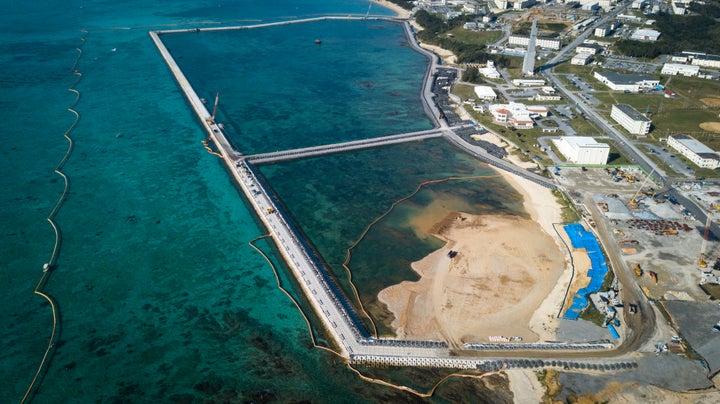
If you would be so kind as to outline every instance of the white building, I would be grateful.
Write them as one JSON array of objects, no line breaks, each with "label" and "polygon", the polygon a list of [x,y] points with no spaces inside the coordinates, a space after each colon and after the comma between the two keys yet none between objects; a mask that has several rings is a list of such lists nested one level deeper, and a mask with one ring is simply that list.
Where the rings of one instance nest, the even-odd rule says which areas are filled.
[{"label": "white building", "polygon": [[600,37],[604,37],[609,36],[612,32],[612,31],[608,25],[603,25],[596,27],[594,30],[594,36]]},{"label": "white building", "polygon": [[582,43],[575,48],[575,50],[578,54],[583,53],[592,54],[596,54],[602,51],[603,50],[602,46],[598,45],[594,43]]},{"label": "white building", "polygon": [[474,91],[477,97],[482,100],[489,100],[491,101],[496,99],[497,97],[496,93],[494,91],[491,87],[487,86],[475,86]]},{"label": "white building", "polygon": [[667,143],[668,147],[671,147],[687,158],[699,167],[714,169],[720,167],[720,155],[702,143],[687,135],[681,134],[668,136]]},{"label": "white building", "polygon": [[496,122],[519,129],[530,129],[534,126],[534,122],[533,118],[540,117],[546,117],[548,114],[548,110],[546,107],[533,105],[529,106],[519,103],[511,102],[508,104],[495,104],[490,106],[489,110]]},{"label": "white building", "polygon": [[518,87],[538,87],[543,86],[546,84],[544,79],[513,79],[512,84]]},{"label": "white building", "polygon": [[612,90],[621,91],[638,92],[642,89],[649,89],[654,88],[659,84],[659,80],[652,77],[652,76],[641,74],[622,74],[608,71],[606,72],[595,71],[593,75],[599,81],[607,86]]},{"label": "white building", "polygon": [[611,117],[628,131],[629,133],[643,136],[649,133],[651,125],[651,120],[631,106],[626,104],[616,104],[612,106],[611,113]]},{"label": "white building", "polygon": [[593,58],[592,54],[586,53],[577,53],[571,60],[571,65],[579,65],[583,66],[588,64]]},{"label": "white building", "polygon": [[501,78],[499,71],[495,68],[494,63],[493,61],[489,60],[486,65],[486,67],[482,67],[478,68],[480,74],[485,77],[493,79],[497,79]]},{"label": "white building", "polygon": [[690,77],[698,75],[700,66],[694,65],[690,65],[675,63],[665,63],[662,68],[661,74],[668,75],[675,75],[679,74]]},{"label": "white building", "polygon": [[671,1],[671,6],[673,13],[674,14],[679,15],[683,15],[687,14],[688,10],[686,4],[679,2]]},{"label": "white building", "polygon": [[[536,37],[536,46],[546,49],[557,50],[561,49],[561,41],[558,39],[552,38]],[[528,46],[530,37],[526,35],[510,35],[508,39],[508,44],[513,45]]]},{"label": "white building", "polygon": [[610,148],[609,144],[599,143],[592,137],[570,136],[564,136],[558,139],[553,139],[553,142],[564,157],[570,162],[575,164],[590,165],[602,165],[606,164],[608,159]]},{"label": "white building", "polygon": [[649,29],[637,29],[631,34],[630,38],[631,40],[646,41],[656,41],[661,34],[660,32],[655,30]]},{"label": "white building", "polygon": [[692,64],[698,66],[714,68],[720,68],[720,56],[707,54],[703,54],[701,55],[695,55],[692,59]]}]

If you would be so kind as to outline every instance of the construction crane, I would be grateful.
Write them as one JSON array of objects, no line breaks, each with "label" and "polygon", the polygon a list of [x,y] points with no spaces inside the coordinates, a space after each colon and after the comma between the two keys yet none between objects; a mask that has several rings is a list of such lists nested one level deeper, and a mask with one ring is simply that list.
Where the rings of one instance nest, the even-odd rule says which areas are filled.
[{"label": "construction crane", "polygon": [[219,101],[219,92],[217,92],[216,95],[214,103],[214,105],[211,117],[206,121],[211,125],[215,123],[215,119],[218,105]]},{"label": "construction crane", "polygon": [[655,170],[655,168],[653,168],[651,172],[647,175],[645,179],[640,186],[637,191],[629,202],[628,205],[632,208],[636,208],[637,204],[636,199],[647,182],[651,177]]}]

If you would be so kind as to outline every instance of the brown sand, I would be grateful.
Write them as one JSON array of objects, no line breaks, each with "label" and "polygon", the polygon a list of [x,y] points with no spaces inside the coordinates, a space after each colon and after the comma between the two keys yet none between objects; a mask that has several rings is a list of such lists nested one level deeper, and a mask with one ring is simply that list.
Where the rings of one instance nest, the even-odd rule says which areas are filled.
[{"label": "brown sand", "polygon": [[[552,334],[537,330],[532,324],[534,316],[544,323],[546,317],[553,317],[565,291],[555,287],[566,266],[565,256],[559,247],[560,243],[549,234],[554,234],[552,223],[559,221],[559,209],[550,191],[529,181],[505,173],[507,180],[525,195],[526,208],[534,220],[510,216],[492,215],[474,216],[463,213],[452,214],[435,224],[434,233],[448,244],[411,266],[422,276],[418,282],[403,282],[385,289],[379,293],[379,298],[395,315],[393,325],[399,338],[418,339],[442,339],[456,346],[473,341],[488,341],[489,336],[521,336],[525,342],[552,338]],[[450,250],[458,251],[458,255],[451,259],[447,255]]]},{"label": "brown sand", "polygon": [[715,107],[720,107],[720,98],[718,97],[711,97],[707,98],[702,98],[699,100],[707,105]]},{"label": "brown sand", "polygon": [[711,132],[720,133],[720,122],[704,122],[699,124],[699,127],[704,130],[707,131]]},{"label": "brown sand", "polygon": [[[397,17],[402,18],[408,18],[411,12],[403,8],[398,5],[385,0],[370,0],[374,3],[376,3],[395,12]],[[371,11],[372,14],[372,8]]]}]

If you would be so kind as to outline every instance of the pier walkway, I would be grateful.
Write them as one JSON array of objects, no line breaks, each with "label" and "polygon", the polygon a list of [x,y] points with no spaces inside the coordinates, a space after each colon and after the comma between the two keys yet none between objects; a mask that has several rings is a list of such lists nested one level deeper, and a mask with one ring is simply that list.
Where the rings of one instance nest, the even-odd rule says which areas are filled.
[{"label": "pier walkway", "polygon": [[258,164],[290,160],[307,157],[348,151],[375,147],[441,137],[443,136],[443,132],[437,129],[393,135],[369,139],[365,139],[340,143],[323,145],[305,148],[266,153],[247,156],[247,160],[254,164]]},{"label": "pier walkway", "polygon": [[[526,368],[559,367],[613,371],[638,367],[633,360],[613,359],[616,355],[606,342],[589,343],[578,345],[562,345],[562,352],[557,352],[557,345],[536,344],[526,350],[517,345],[514,352],[501,352],[495,345],[479,344],[453,350],[443,341],[416,341],[376,338],[369,336],[351,305],[329,274],[306,240],[304,240],[252,164],[249,158],[233,150],[221,128],[210,120],[210,115],[202,102],[155,32],[149,32],[152,38],[209,136],[217,147],[224,163],[238,184],[273,239],[294,277],[325,328],[343,355],[352,363],[496,370],[504,364],[509,367]],[[436,137],[443,136],[454,144],[476,155],[482,155],[440,123],[440,129],[395,136],[396,140],[414,140],[422,136]],[[521,175],[529,175],[523,169]],[[360,141],[360,147],[367,147]],[[568,358],[581,358],[576,361]]]}]

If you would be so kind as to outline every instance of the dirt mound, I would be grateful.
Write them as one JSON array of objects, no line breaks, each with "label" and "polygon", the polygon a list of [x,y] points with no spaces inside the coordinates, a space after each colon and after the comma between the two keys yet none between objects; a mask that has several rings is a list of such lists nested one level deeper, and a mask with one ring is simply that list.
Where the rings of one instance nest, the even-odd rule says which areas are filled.
[{"label": "dirt mound", "polygon": [[703,98],[699,100],[707,105],[716,107],[720,107],[720,98],[718,97],[712,97],[708,98]]},{"label": "dirt mound", "polygon": [[704,122],[699,124],[700,128],[706,131],[718,133],[720,133],[720,122]]}]

